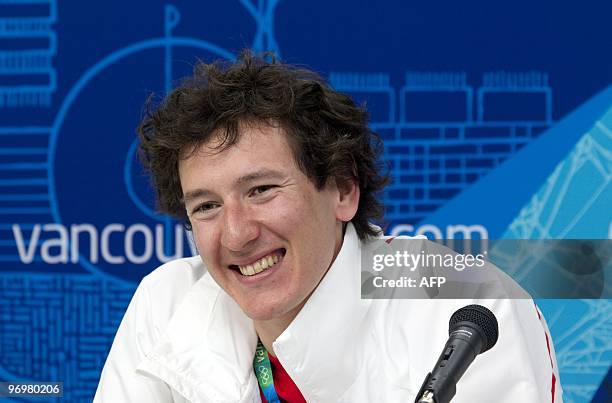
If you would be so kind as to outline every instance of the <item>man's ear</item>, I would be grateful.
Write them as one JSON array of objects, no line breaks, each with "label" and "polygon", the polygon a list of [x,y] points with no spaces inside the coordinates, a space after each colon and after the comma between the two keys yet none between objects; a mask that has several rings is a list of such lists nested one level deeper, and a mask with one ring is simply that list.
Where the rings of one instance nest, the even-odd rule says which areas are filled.
[{"label": "man's ear", "polygon": [[336,208],[336,218],[343,222],[349,222],[355,215],[358,208],[360,196],[360,191],[358,183],[355,179],[341,181],[337,180],[336,181],[338,192],[338,198]]}]

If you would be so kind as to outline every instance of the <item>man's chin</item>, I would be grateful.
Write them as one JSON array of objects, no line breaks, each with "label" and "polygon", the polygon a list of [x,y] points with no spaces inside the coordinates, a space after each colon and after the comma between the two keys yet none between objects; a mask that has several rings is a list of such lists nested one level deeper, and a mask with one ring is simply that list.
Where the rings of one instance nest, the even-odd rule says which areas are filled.
[{"label": "man's chin", "polygon": [[258,322],[263,322],[272,321],[280,318],[284,316],[282,310],[280,313],[276,310],[272,309],[265,310],[259,309],[243,309],[244,313],[252,320]]},{"label": "man's chin", "polygon": [[294,310],[288,309],[286,304],[265,304],[258,305],[255,309],[253,306],[247,307],[242,307],[245,314],[253,321],[261,323],[278,321],[290,323],[296,315],[298,311]]}]

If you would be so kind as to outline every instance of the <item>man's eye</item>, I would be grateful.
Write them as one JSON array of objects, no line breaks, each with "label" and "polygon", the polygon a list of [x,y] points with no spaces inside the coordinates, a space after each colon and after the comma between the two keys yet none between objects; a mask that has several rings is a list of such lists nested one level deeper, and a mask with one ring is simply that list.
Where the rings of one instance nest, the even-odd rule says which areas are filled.
[{"label": "man's eye", "polygon": [[277,186],[273,185],[262,185],[264,186],[259,186],[252,189],[251,194],[254,195],[258,195],[263,194],[269,190]]},{"label": "man's eye", "polygon": [[199,205],[193,210],[193,213],[207,213],[219,206],[218,205],[217,203],[203,203]]}]

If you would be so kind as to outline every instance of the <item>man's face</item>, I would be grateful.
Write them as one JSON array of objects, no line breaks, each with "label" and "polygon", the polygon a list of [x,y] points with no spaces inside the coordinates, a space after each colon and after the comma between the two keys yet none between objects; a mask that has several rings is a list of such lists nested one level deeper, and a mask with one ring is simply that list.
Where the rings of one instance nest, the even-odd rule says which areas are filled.
[{"label": "man's face", "polygon": [[261,321],[295,316],[326,273],[342,244],[342,220],[351,219],[354,212],[347,217],[346,202],[335,184],[329,184],[319,191],[297,166],[282,128],[261,125],[242,125],[240,140],[234,145],[220,152],[210,148],[218,144],[218,137],[202,145],[179,164],[179,173],[187,211],[199,252],[214,279],[239,305],[250,318]]}]

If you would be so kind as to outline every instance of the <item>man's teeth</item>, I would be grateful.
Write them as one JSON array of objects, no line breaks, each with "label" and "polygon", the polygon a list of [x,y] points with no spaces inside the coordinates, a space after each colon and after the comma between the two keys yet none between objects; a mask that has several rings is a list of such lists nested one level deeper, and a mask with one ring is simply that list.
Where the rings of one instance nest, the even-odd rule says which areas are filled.
[{"label": "man's teeth", "polygon": [[279,260],[279,256],[275,254],[271,254],[262,258],[255,262],[255,263],[243,266],[238,266],[241,274],[248,276],[254,275],[259,273],[271,267],[276,264]]}]

